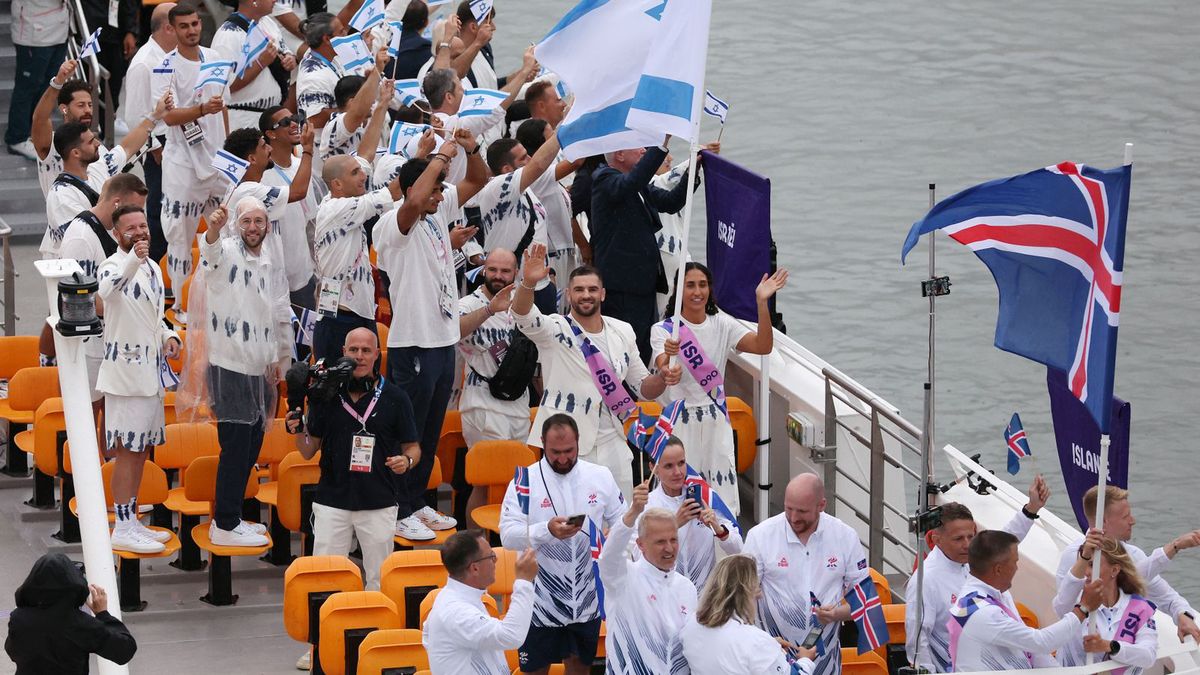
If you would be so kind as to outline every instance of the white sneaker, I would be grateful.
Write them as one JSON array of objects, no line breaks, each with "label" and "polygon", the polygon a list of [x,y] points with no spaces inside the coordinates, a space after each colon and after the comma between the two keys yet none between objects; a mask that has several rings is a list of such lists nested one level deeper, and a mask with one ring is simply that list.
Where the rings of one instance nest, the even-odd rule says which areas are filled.
[{"label": "white sneaker", "polygon": [[164,530],[149,528],[138,520],[134,520],[134,527],[145,537],[157,542],[165,543],[171,540],[171,533]]},{"label": "white sneaker", "polygon": [[241,520],[241,525],[256,534],[265,535],[268,529],[264,524]]},{"label": "white sneaker", "polygon": [[209,532],[210,540],[213,545],[235,547],[256,547],[268,545],[269,541],[265,536],[255,533],[241,523],[232,530],[224,530],[218,527],[212,521]]},{"label": "white sneaker", "polygon": [[38,157],[35,149],[30,139],[27,139],[19,143],[7,146],[9,154],[18,155],[33,161],[38,161]]},{"label": "white sneaker", "polygon": [[113,530],[111,538],[112,549],[142,554],[151,554],[165,551],[164,545],[145,536],[136,527],[126,527]]},{"label": "white sneaker", "polygon": [[414,541],[426,541],[436,539],[436,533],[424,524],[414,515],[397,521],[394,535]]},{"label": "white sneaker", "polygon": [[305,651],[303,655],[296,661],[296,669],[303,671],[312,671],[312,652],[311,648]]},{"label": "white sneaker", "polygon": [[456,519],[441,513],[428,506],[426,506],[412,514],[421,521],[426,526],[432,530],[439,531],[452,529],[456,527],[457,523]]}]

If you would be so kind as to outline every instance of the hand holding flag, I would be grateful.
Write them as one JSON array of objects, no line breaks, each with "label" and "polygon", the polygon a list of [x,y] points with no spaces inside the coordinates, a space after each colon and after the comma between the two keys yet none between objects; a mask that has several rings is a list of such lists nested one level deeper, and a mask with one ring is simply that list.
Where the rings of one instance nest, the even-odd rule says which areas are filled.
[{"label": "hand holding flag", "polygon": [[276,49],[271,41],[258,22],[254,20],[249,27],[242,48],[236,62],[236,71],[237,77],[243,76],[250,63],[255,61],[267,51]]},{"label": "hand holding flag", "polygon": [[470,0],[469,6],[477,23],[484,23],[492,13],[493,7],[493,0]]},{"label": "hand holding flag", "polygon": [[507,92],[487,89],[469,89],[464,92],[458,113],[459,117],[486,115],[490,114],[498,108],[508,97]]},{"label": "hand holding flag", "polygon": [[374,62],[374,58],[361,34],[352,34],[342,37],[332,38],[331,43],[338,59],[347,74],[357,73]]},{"label": "hand holding flag", "polygon": [[364,0],[364,2],[351,18],[348,25],[355,30],[361,33],[365,32],[375,26],[384,21],[384,3],[380,0]]},{"label": "hand holding flag", "polygon": [[851,617],[858,629],[858,641],[857,650],[860,655],[888,644],[890,636],[882,609],[882,604],[872,579],[869,575],[845,594],[845,599],[851,609]]},{"label": "hand holding flag", "polygon": [[90,56],[98,54],[100,50],[99,45],[99,37],[103,28],[97,28],[88,38],[85,42],[79,54],[78,60],[82,61]]},{"label": "hand holding flag", "polygon": [[235,61],[209,61],[201,64],[199,70],[194,91],[199,91],[209,85],[218,85],[223,91],[235,71]]},{"label": "hand holding flag", "polygon": [[416,79],[406,79],[404,80],[396,80],[394,86],[398,98],[401,105],[406,106],[410,106],[415,102],[424,98],[420,81]]}]

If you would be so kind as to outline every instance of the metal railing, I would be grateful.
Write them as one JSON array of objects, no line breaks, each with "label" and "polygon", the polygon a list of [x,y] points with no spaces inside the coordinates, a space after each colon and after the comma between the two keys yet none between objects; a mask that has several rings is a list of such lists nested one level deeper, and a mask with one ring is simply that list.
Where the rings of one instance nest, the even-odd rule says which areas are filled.
[{"label": "metal railing", "polygon": [[[93,125],[102,124],[98,129],[102,130],[103,136],[109,143],[113,143],[114,121],[114,106],[109,103],[115,94],[109,90],[109,72],[100,63],[94,53],[78,65],[77,71],[91,86],[94,110],[100,111],[99,115],[94,116]],[[67,7],[70,15],[67,45],[67,59],[78,59],[84,44],[92,32],[87,24],[83,11],[81,0],[68,0]],[[104,92],[104,97],[99,96]]]},{"label": "metal railing", "polygon": [[0,325],[3,331],[4,335],[11,336],[16,334],[16,322],[18,318],[15,312],[15,282],[17,274],[12,257],[11,245],[12,227],[0,216],[0,244],[3,268],[3,274],[0,278],[0,287],[2,287],[3,305],[3,321]]}]

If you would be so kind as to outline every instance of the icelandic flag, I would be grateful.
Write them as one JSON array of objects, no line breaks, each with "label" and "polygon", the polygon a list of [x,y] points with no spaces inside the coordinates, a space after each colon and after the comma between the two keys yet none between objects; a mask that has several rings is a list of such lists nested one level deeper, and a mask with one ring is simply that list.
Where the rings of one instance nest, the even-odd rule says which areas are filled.
[{"label": "icelandic flag", "polygon": [[416,79],[407,79],[403,80],[396,80],[394,84],[397,96],[400,100],[401,105],[406,106],[410,106],[415,102],[424,98],[420,81]]},{"label": "icelandic flag", "polygon": [[869,575],[846,593],[845,598],[851,609],[851,617],[858,630],[858,654],[863,654],[888,644],[890,636],[882,609],[882,603],[878,595],[872,578]]},{"label": "icelandic flag", "polygon": [[729,521],[740,534],[740,527],[736,518],[728,506],[717,492],[712,491],[710,486],[696,470],[687,464],[686,471],[685,485],[697,484],[702,486],[702,497],[705,501],[705,505],[714,510],[718,516]]},{"label": "icelandic flag", "polygon": [[399,154],[407,156],[405,148],[415,138],[419,138],[426,130],[432,128],[428,125],[414,124],[399,121],[394,123],[391,131],[388,152],[392,154]]},{"label": "icelandic flag", "polygon": [[597,598],[601,619],[605,618],[604,601],[604,590],[599,570],[599,560],[605,541],[605,537],[601,529],[589,516],[586,522],[586,529],[589,539],[590,553],[592,560],[592,570],[597,594]]},{"label": "icelandic flag", "polygon": [[664,406],[660,415],[654,425],[649,439],[645,443],[645,452],[649,455],[652,462],[657,464],[660,460],[668,441],[673,434],[674,426],[677,422],[685,400],[679,399]]},{"label": "icelandic flag", "polygon": [[693,142],[699,141],[699,116],[707,56],[712,0],[689,0],[685,2],[664,0],[644,12],[658,24],[642,69],[626,122],[627,127],[659,136],[666,134]]},{"label": "icelandic flag", "polygon": [[1007,448],[1007,470],[1012,475],[1016,475],[1020,468],[1020,459],[1032,455],[1025,432],[1018,414],[1014,413],[1009,424],[1004,432],[1004,436]]},{"label": "icelandic flag", "polygon": [[348,74],[353,73],[372,63],[374,59],[361,35],[357,33],[341,37],[335,37],[330,40],[344,71]]},{"label": "icelandic flag", "polygon": [[703,108],[703,112],[708,115],[719,119],[722,126],[725,122],[729,111],[729,106],[727,103],[713,95],[711,91],[706,90],[705,95],[705,100]]},{"label": "icelandic flag", "polygon": [[217,85],[223,88],[227,86],[231,75],[235,69],[235,63],[232,61],[212,61],[202,63],[200,66],[194,91],[198,91],[208,85]]},{"label": "icelandic flag", "polygon": [[508,98],[508,94],[501,91],[486,89],[468,89],[464,93],[457,116],[461,117],[488,115],[499,108],[501,103]]},{"label": "icelandic flag", "polygon": [[530,492],[528,467],[520,466],[516,466],[514,476],[514,489],[522,512],[527,516],[529,515],[529,508]]},{"label": "icelandic flag", "polygon": [[371,28],[384,21],[384,3],[380,0],[365,0],[360,7],[351,18],[348,25],[352,28],[359,32],[365,32]]},{"label": "icelandic flag", "polygon": [[[816,613],[816,609],[822,606],[814,591],[810,591],[810,629],[821,625]],[[815,647],[818,658],[825,656],[825,647],[823,639],[817,639]]]},{"label": "icelandic flag", "polygon": [[403,28],[401,22],[397,21],[388,21],[387,23],[390,30],[390,34],[388,48],[388,54],[389,58],[394,59],[398,57],[398,52]]},{"label": "icelandic flag", "polygon": [[640,413],[634,418],[627,435],[627,441],[631,447],[638,451],[644,451],[647,440],[647,436],[654,427],[657,419],[654,415],[638,411]]},{"label": "icelandic flag", "polygon": [[248,161],[238,157],[222,149],[218,149],[212,160],[212,167],[218,171],[233,185],[240,183],[249,165]]},{"label": "icelandic flag", "polygon": [[1067,373],[1071,392],[1086,406],[1103,434],[1109,432],[1124,258],[1125,234],[1132,168],[1128,165],[1106,171],[1066,162],[1018,176],[989,182],[965,190],[942,201],[911,228],[902,250],[902,261],[923,233],[945,228],[950,237],[971,248],[990,269],[998,286],[999,302],[995,346]]},{"label": "icelandic flag", "polygon": [[85,42],[79,54],[78,60],[81,61],[92,55],[98,54],[99,50],[99,46],[98,42],[102,28],[97,28],[88,38]]},{"label": "icelandic flag", "polygon": [[258,22],[254,21],[250,25],[240,54],[237,60],[237,76],[241,78],[250,63],[256,59],[267,47],[271,41]]},{"label": "icelandic flag", "polygon": [[470,0],[469,6],[477,23],[483,23],[493,11],[493,0]]}]

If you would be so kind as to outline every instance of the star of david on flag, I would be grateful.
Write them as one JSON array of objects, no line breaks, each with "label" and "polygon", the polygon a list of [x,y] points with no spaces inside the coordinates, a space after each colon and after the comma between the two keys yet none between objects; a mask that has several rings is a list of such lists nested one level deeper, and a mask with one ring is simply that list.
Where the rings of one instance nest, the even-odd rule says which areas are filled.
[{"label": "star of david on flag", "polygon": [[352,28],[361,33],[366,31],[384,21],[384,3],[380,0],[365,0],[360,7],[351,18],[348,25]]},{"label": "star of david on flag", "polygon": [[399,154],[407,156],[406,147],[414,138],[419,138],[426,130],[432,128],[428,125],[399,122],[394,123],[391,131],[388,151],[392,154]]},{"label": "star of david on flag", "polygon": [[98,54],[100,50],[98,43],[102,28],[97,28],[88,38],[85,42],[79,54],[78,60],[81,61],[93,55]]},{"label": "star of david on flag", "polygon": [[406,106],[410,106],[415,102],[419,100],[423,100],[424,94],[423,94],[420,81],[416,79],[407,79],[403,80],[396,80],[394,84],[397,96],[401,105]]},{"label": "star of david on flag", "polygon": [[867,576],[845,594],[845,598],[851,609],[851,617],[858,629],[858,639],[857,650],[860,655],[888,644],[890,636],[882,609],[882,604],[871,577]]},{"label": "star of david on flag", "polygon": [[486,115],[490,114],[499,107],[502,102],[508,98],[508,94],[500,91],[485,89],[468,89],[464,93],[458,114],[459,117]]},{"label": "star of david on flag", "polygon": [[729,109],[729,105],[727,103],[713,95],[711,91],[706,90],[705,95],[705,101],[703,107],[703,112],[711,116],[719,119],[722,125],[725,123]]},{"label": "star of david on flag", "polygon": [[220,148],[215,154],[212,163],[212,167],[221,173],[231,184],[236,185],[241,181],[250,163]]},{"label": "star of david on flag", "polygon": [[335,51],[337,58],[341,63],[345,72],[349,74],[372,63],[373,57],[367,47],[365,42],[360,34],[353,34],[342,37],[331,38],[331,43]]},{"label": "star of david on flag", "polygon": [[1016,475],[1020,468],[1020,460],[1025,457],[1031,456],[1031,450],[1018,413],[1014,413],[1004,432],[1004,436],[1007,449],[1007,469],[1010,474]]},{"label": "star of david on flag", "polygon": [[469,6],[477,23],[482,23],[488,18],[492,11],[493,7],[493,0],[470,0]]},{"label": "star of david on flag", "polygon": [[236,72],[238,77],[242,76],[250,64],[262,54],[270,43],[269,38],[257,21],[253,21],[248,27],[246,37],[236,63]]},{"label": "star of david on flag", "polygon": [[199,91],[206,86],[211,85],[216,85],[223,88],[227,86],[231,74],[234,70],[235,63],[231,61],[211,61],[202,63],[200,66],[194,91]]},{"label": "star of david on flag", "polygon": [[1066,162],[1018,176],[992,181],[965,190],[940,202],[922,219],[913,224],[902,250],[902,262],[922,234],[942,228],[955,240],[971,248],[990,269],[998,287],[1000,301],[994,345],[1066,373],[1070,390],[1087,408],[1103,434],[1109,432],[1123,271],[1126,225],[1132,169],[1131,164],[1106,171]]},{"label": "star of david on flag", "polygon": [[387,24],[390,30],[388,49],[388,54],[389,58],[394,59],[398,57],[398,52],[402,34],[403,27],[401,22],[397,21],[388,21]]}]

